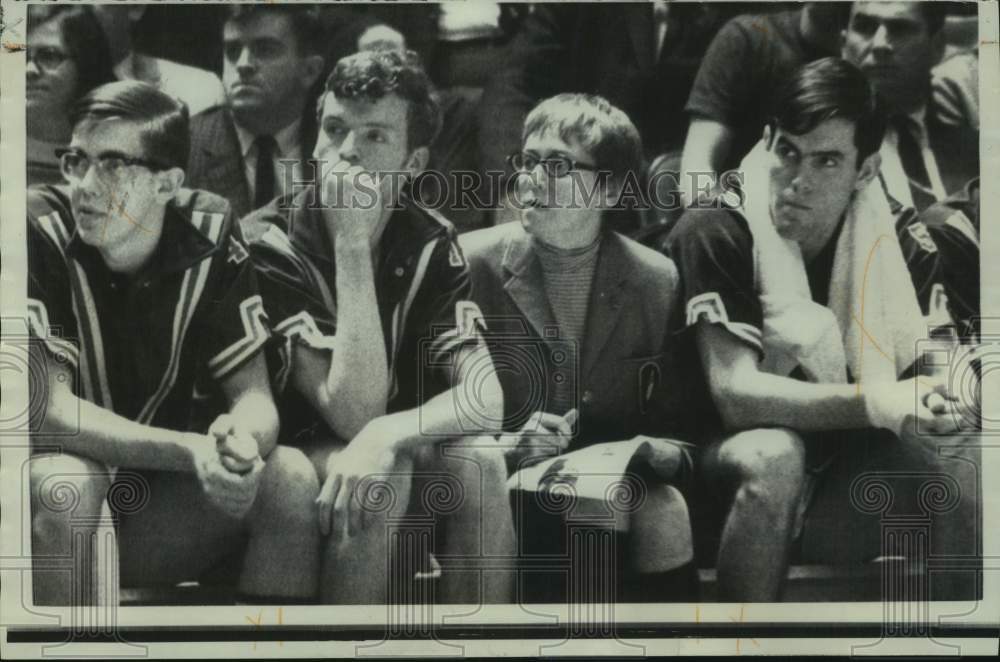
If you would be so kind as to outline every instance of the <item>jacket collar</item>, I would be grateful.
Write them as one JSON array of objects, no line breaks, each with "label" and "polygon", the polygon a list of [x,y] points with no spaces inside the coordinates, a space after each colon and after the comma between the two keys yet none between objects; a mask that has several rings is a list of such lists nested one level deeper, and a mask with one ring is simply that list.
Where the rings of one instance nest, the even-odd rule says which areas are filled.
[{"label": "jacket collar", "polygon": [[[585,378],[594,367],[601,352],[607,343],[619,320],[619,312],[626,297],[626,289],[631,271],[631,263],[625,251],[624,239],[615,232],[605,231],[599,253],[590,295],[582,348],[581,376]],[[557,325],[547,295],[541,266],[533,247],[533,239],[520,226],[508,236],[501,265],[507,277],[504,288],[539,336],[544,339],[550,338]]]},{"label": "jacket collar", "polygon": [[[188,268],[216,252],[220,247],[198,228],[173,205],[166,207],[160,239],[149,261],[141,271],[141,277],[146,279],[159,277]],[[67,255],[79,260],[96,258],[103,262],[97,249],[87,244],[80,238],[78,230],[75,226],[66,249]]]}]

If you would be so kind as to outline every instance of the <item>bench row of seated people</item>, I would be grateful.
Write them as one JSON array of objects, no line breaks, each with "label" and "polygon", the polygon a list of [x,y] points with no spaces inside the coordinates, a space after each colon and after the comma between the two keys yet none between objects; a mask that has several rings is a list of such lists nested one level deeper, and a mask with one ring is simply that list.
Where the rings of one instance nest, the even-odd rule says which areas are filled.
[{"label": "bench row of seated people", "polygon": [[[592,3],[541,3],[516,10],[520,17],[504,50],[467,51],[471,62],[488,63],[482,89],[442,89],[444,126],[432,146],[431,165],[438,171],[512,172],[504,159],[518,148],[524,117],[539,101],[565,91],[602,95],[630,116],[640,131],[649,167],[674,173],[673,186],[689,202],[697,199],[710,174],[736,168],[759,138],[778,90],[792,71],[811,60],[838,54],[862,68],[882,95],[891,119],[882,148],[882,176],[893,198],[920,211],[960,189],[978,171],[978,114],[977,55],[967,48],[945,60],[949,38],[946,17],[962,10],[959,2],[778,3],[765,11],[758,3],[670,3],[659,1],[608,6]],[[205,10],[197,33],[167,21],[160,38],[202,54],[217,53],[209,63],[204,55],[191,58],[221,75],[140,53],[148,34],[137,28],[149,14],[144,7],[35,8],[30,12],[27,78],[29,184],[61,181],[54,150],[69,141],[68,110],[72,102],[99,84],[117,79],[145,80],[188,104],[196,146],[186,167],[188,184],[228,197],[242,216],[289,188],[280,165],[310,158],[317,138],[314,104],[330,65],[349,52],[373,46],[426,49],[444,9],[432,6],[388,9],[288,6],[236,7],[224,12]],[[460,232],[518,216],[513,208],[469,209],[455,201],[447,210]],[[628,218],[631,223],[676,222],[683,205]],[[484,184],[475,193],[490,204],[505,200],[500,189]],[[191,44],[192,34],[207,34],[209,44]]]},{"label": "bench row of seated people", "polygon": [[[935,237],[962,212],[927,225],[891,203],[878,176],[886,120],[864,73],[846,60],[821,58],[791,75],[759,143],[744,163],[743,187],[708,209],[691,209],[657,252],[611,230],[603,220],[643,161],[640,135],[625,113],[598,96],[565,93],[539,103],[524,121],[513,184],[522,205],[520,221],[459,236],[441,214],[412,200],[407,185],[426,168],[442,116],[430,82],[415,55],[374,49],[340,59],[325,82],[317,111],[316,179],[239,219],[234,202],[185,185],[185,168],[197,143],[184,105],[148,84],[127,80],[96,87],[73,108],[70,145],[59,156],[66,184],[28,189],[29,318],[38,370],[31,395],[44,401],[31,438],[32,550],[37,557],[72,555],[85,571],[67,585],[62,573],[37,567],[33,576],[37,604],[108,600],[106,565],[81,535],[111,509],[122,585],[172,584],[198,578],[220,563],[236,563],[241,602],[363,604],[396,601],[401,579],[416,574],[430,551],[442,566],[437,595],[450,603],[511,603],[525,516],[509,491],[546,493],[579,486],[621,462],[645,487],[624,500],[582,492],[576,501],[616,502],[610,527],[625,534],[619,599],[696,599],[693,554],[702,545],[715,558],[722,600],[775,601],[808,510],[825,499],[832,505],[820,551],[829,559],[867,560],[882,553],[878,516],[854,503],[845,484],[860,472],[937,472],[952,477],[947,506],[889,482],[899,509],[911,498],[933,511],[932,554],[976,554],[977,463],[958,392],[922,351],[952,346],[931,331],[952,326],[954,315]],[[960,572],[934,576],[932,598],[972,597],[976,579]],[[401,531],[411,522],[434,522],[429,542],[409,541]],[[75,497],[67,509],[56,493],[70,484]],[[115,499],[124,480],[138,496]],[[713,524],[704,537],[691,522]]]}]

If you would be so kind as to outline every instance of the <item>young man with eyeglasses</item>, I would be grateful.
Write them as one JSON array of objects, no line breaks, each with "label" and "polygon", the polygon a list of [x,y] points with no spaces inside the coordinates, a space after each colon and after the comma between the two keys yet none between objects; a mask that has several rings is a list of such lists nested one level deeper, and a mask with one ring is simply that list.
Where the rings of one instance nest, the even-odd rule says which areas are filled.
[{"label": "young man with eyeglasses", "polygon": [[257,238],[251,243],[266,308],[275,331],[285,339],[276,373],[283,393],[284,441],[307,450],[321,478],[319,525],[327,539],[321,588],[323,601],[342,605],[399,602],[418,568],[406,551],[407,532],[436,519],[433,550],[444,569],[436,590],[442,602],[481,603],[510,601],[510,567],[478,568],[485,556],[500,560],[512,554],[513,540],[503,461],[492,438],[479,438],[479,432],[497,430],[503,399],[492,362],[479,334],[466,263],[456,242],[454,228],[436,212],[418,206],[405,191],[427,164],[429,147],[442,121],[433,88],[415,52],[366,51],[341,59],[330,74],[319,102],[320,137],[314,154],[321,170],[318,186],[309,185],[292,198],[281,198],[243,220],[244,229]]},{"label": "young man with eyeglasses", "polygon": [[[35,602],[47,604],[89,603],[107,600],[118,576],[122,585],[174,584],[193,579],[233,553],[243,553],[238,588],[244,601],[285,603],[309,600],[316,591],[319,551],[314,502],[318,489],[315,473],[301,451],[276,446],[278,423],[262,350],[269,336],[248,252],[227,202],[211,193],[182,189],[189,142],[187,110],[179,102],[145,83],[130,81],[101,85],[82,99],[72,115],[72,139],[60,159],[67,186],[30,188],[28,192],[28,301],[33,357],[43,369],[31,383],[31,397],[45,404],[42,420],[33,421],[31,475],[33,553],[37,563],[48,557],[72,558],[77,570],[67,583],[65,573],[35,566]],[[109,506],[117,530],[119,568],[111,571],[91,543]],[[72,508],[60,507],[60,491],[70,489],[75,500]]]},{"label": "young man with eyeglasses", "polygon": [[[600,494],[581,494],[573,512],[579,514],[596,500],[605,516],[603,524],[630,540],[616,554],[623,563],[614,593],[596,599],[642,600],[693,599],[697,596],[687,509],[678,488],[691,464],[683,445],[670,440],[670,387],[675,384],[667,359],[679,285],[674,263],[605,226],[604,213],[617,204],[629,177],[636,177],[642,162],[642,146],[637,129],[623,112],[598,96],[564,93],[539,103],[526,117],[520,152],[509,157],[518,174],[515,201],[521,211],[521,221],[463,235],[460,240],[470,262],[474,297],[486,319],[486,337],[497,364],[506,368],[499,373],[504,392],[504,444],[514,476],[512,486],[520,492],[545,494],[547,484],[581,485],[598,479]],[[537,538],[563,535],[562,526],[531,526],[532,513],[520,512],[522,549],[537,549]],[[623,505],[610,502],[625,469],[645,479],[642,497]],[[563,452],[536,483],[530,465]],[[602,585],[569,586],[570,595],[594,595]],[[543,601],[561,594],[558,588],[548,585],[546,595],[532,594]],[[613,470],[616,455],[623,457],[622,471]],[[597,443],[603,450],[600,456],[589,455]]]}]

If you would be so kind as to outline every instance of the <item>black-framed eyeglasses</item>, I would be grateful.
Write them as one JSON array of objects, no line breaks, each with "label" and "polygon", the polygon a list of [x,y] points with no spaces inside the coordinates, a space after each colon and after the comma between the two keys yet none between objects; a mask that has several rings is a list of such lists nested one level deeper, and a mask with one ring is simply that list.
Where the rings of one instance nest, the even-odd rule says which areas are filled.
[{"label": "black-framed eyeglasses", "polygon": [[92,163],[96,162],[97,174],[106,181],[113,181],[120,177],[125,168],[133,166],[145,167],[155,172],[167,169],[167,166],[152,160],[131,157],[114,152],[102,154],[93,159],[80,150],[72,149],[60,149],[55,151],[60,160],[61,173],[68,179],[83,179],[89,170]]},{"label": "black-framed eyeglasses", "polygon": [[37,67],[43,71],[50,72],[59,68],[66,60],[71,59],[68,54],[54,47],[47,46],[33,48],[29,46],[26,50],[26,57],[28,62],[34,62]]},{"label": "black-framed eyeglasses", "polygon": [[535,154],[528,152],[519,152],[510,155],[507,160],[510,166],[516,170],[528,172],[533,171],[537,165],[541,164],[546,174],[551,177],[563,177],[573,170],[581,170],[598,171],[598,166],[576,161],[567,156],[559,155],[542,158]]}]

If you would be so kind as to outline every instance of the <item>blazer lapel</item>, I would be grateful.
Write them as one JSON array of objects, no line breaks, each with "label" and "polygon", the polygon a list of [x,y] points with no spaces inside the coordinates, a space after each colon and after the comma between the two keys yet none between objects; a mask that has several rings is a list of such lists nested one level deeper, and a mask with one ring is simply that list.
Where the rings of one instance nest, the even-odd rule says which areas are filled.
[{"label": "blazer lapel", "polygon": [[619,313],[627,294],[625,287],[630,270],[630,266],[621,243],[622,239],[614,233],[610,232],[603,238],[589,301],[582,351],[582,365],[581,378],[586,379],[596,363],[603,349],[608,342],[620,318]]},{"label": "blazer lapel", "polygon": [[251,212],[251,204],[248,186],[243,167],[243,160],[238,139],[232,120],[227,112],[219,112],[218,122],[213,133],[213,139],[205,142],[203,148],[207,165],[205,176],[210,183],[209,190],[222,194],[229,199],[239,217]]},{"label": "blazer lapel", "polygon": [[546,329],[556,328],[556,322],[547,297],[544,280],[540,264],[531,247],[531,239],[522,229],[512,235],[508,240],[503,260],[504,271],[509,276],[504,286],[505,290],[541,338],[547,339]]}]

